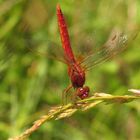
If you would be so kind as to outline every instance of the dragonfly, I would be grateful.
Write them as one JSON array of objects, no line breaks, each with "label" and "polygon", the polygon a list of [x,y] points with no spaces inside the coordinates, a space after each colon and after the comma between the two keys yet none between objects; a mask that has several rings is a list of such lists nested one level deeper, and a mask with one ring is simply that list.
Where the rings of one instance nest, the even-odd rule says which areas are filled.
[{"label": "dragonfly", "polygon": [[79,59],[81,57],[79,57],[74,54],[73,48],[72,50],[69,34],[68,29],[66,22],[66,20],[60,6],[60,4],[57,4],[56,9],[57,21],[60,35],[62,46],[62,51],[59,52],[59,50],[61,48],[55,50],[55,47],[51,47],[49,48],[53,50],[51,54],[49,54],[48,52],[47,57],[53,58],[57,58],[56,57],[58,53],[63,57],[59,58],[57,57],[58,60],[61,61],[67,65],[68,76],[69,76],[71,82],[69,86],[64,90],[63,94],[67,94],[71,88],[73,88],[75,92],[74,91],[74,96],[79,99],[83,99],[82,100],[88,97],[89,97],[90,89],[89,87],[85,85],[86,78],[86,74],[89,70],[97,65],[106,61],[113,57],[125,49],[129,44],[136,37],[136,33],[134,31],[133,33],[135,34],[126,34],[122,32],[119,30],[115,31],[113,30],[110,35],[108,39],[102,46],[98,51],[92,52],[88,54],[89,55]]}]

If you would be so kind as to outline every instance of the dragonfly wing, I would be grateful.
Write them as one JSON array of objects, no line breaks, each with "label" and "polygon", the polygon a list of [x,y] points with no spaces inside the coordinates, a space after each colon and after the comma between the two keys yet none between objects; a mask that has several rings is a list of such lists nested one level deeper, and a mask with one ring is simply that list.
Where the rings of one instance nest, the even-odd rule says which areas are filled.
[{"label": "dragonfly wing", "polygon": [[93,53],[91,54],[81,61],[82,66],[86,69],[90,69],[90,68],[95,66],[99,64],[104,62],[113,57],[122,51],[126,48],[127,48],[131,41],[136,37],[137,33],[135,32],[127,33],[119,31],[121,30],[115,29],[113,29],[108,39],[104,45],[102,45],[102,46],[98,51],[94,51],[97,53]]},{"label": "dragonfly wing", "polygon": [[60,61],[64,63],[66,63],[66,60],[61,46],[59,42],[57,42],[51,41],[43,37],[41,37],[41,38],[37,36],[33,37],[30,37],[26,35],[26,36],[27,37],[23,38],[22,39],[25,44],[25,47],[32,52],[42,56],[44,56],[50,59],[52,59]]}]

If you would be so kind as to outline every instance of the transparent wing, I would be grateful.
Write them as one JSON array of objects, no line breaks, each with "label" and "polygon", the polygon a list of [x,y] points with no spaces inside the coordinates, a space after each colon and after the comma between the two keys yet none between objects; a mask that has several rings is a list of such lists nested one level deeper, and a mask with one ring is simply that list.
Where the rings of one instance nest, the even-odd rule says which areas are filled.
[{"label": "transparent wing", "polygon": [[63,52],[62,47],[60,42],[54,42],[45,38],[47,38],[45,35],[44,37],[27,35],[26,36],[21,38],[21,42],[24,42],[24,46],[29,50],[34,53],[38,55],[44,56],[50,59],[52,59],[60,61],[64,63],[66,63],[66,60]]},{"label": "transparent wing", "polygon": [[129,32],[125,33],[126,32],[121,32],[120,30],[116,29],[114,29],[111,33],[108,39],[104,45],[97,51],[94,52],[96,53],[92,53],[90,54],[85,58],[81,61],[81,65],[87,70],[88,70],[93,67],[99,64],[104,62],[113,57],[124,50],[124,49],[128,47],[128,46],[136,36],[138,32],[134,31]]}]

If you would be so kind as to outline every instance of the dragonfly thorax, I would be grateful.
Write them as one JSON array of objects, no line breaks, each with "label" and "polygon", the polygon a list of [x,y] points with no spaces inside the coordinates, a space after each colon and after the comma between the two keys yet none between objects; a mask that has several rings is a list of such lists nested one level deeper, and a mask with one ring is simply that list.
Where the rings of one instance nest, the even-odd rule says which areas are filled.
[{"label": "dragonfly thorax", "polygon": [[85,82],[85,72],[81,70],[83,69],[77,69],[69,67],[68,69],[68,73],[70,77],[73,87],[76,88],[83,87],[83,86]]}]

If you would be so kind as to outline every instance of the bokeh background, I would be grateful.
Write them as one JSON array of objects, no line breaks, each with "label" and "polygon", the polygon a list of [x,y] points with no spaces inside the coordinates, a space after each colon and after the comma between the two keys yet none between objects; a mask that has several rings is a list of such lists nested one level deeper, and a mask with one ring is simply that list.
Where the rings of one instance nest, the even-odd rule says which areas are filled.
[{"label": "bokeh background", "polygon": [[[117,26],[127,30],[139,27],[140,19],[140,0],[134,0],[72,0],[51,0],[0,0],[0,139],[4,140],[10,137],[18,135],[31,125],[32,123],[42,115],[46,114],[50,107],[62,104],[62,92],[70,83],[67,73],[67,69],[66,65],[58,61],[52,59],[48,59],[45,55],[38,55],[37,51],[32,51],[28,48],[32,43],[29,42],[33,38],[42,40],[43,44],[44,45],[45,39],[54,42],[60,42],[60,39],[57,25],[56,14],[56,4],[59,2],[66,18],[70,34],[73,47],[81,46],[85,49],[95,46],[99,46],[105,42],[112,29]],[[42,139],[43,140],[112,140],[140,140],[140,105],[139,100],[125,104],[110,104],[108,105],[102,104],[85,112],[79,112],[69,118],[57,121],[51,121],[46,123],[34,133],[30,137],[29,139],[34,140]],[[87,73],[87,78],[86,85],[90,86],[92,92],[104,92],[116,95],[132,94],[127,91],[130,88],[140,88],[140,37],[138,36],[125,51],[110,61],[101,64]],[[42,43],[36,48],[41,48]],[[46,51],[43,46],[42,52]]]}]

